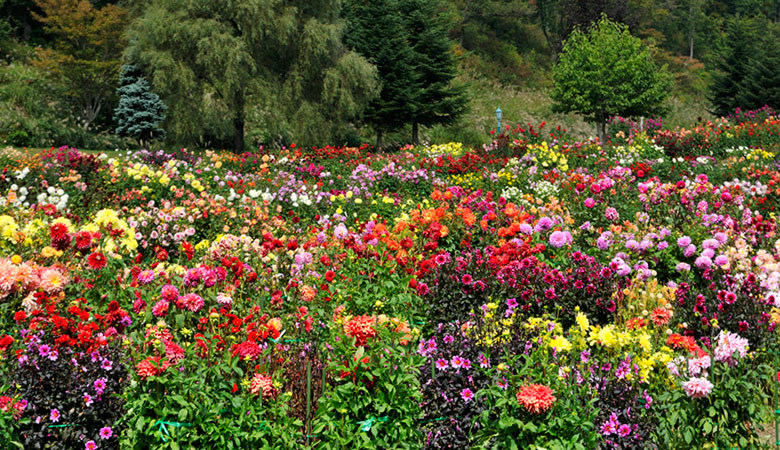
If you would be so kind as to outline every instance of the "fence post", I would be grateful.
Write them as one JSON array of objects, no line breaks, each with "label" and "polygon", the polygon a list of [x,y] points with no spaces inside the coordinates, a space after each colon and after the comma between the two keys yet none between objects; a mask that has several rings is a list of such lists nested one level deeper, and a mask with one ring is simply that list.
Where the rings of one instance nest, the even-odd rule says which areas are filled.
[{"label": "fence post", "polygon": [[310,354],[307,354],[307,377],[306,381],[307,385],[306,396],[306,424],[305,428],[306,432],[306,439],[307,447],[310,445],[311,427],[311,366],[312,366]]}]

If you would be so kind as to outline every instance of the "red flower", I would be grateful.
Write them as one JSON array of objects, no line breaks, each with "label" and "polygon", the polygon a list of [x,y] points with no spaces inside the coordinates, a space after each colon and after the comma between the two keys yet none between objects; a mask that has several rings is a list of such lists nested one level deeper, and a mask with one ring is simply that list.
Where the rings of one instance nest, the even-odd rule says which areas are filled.
[{"label": "red flower", "polygon": [[347,335],[356,339],[356,345],[361,346],[365,345],[368,339],[376,336],[376,331],[373,327],[376,321],[374,317],[366,315],[362,315],[351,319],[344,325],[344,329]]},{"label": "red flower", "polygon": [[100,270],[106,267],[107,263],[107,258],[101,253],[97,252],[93,252],[88,256],[87,260],[89,265],[91,269],[96,270]]},{"label": "red flower", "polygon": [[533,414],[540,414],[550,409],[553,404],[556,400],[554,393],[549,387],[538,384],[532,384],[521,387],[516,394],[517,401],[521,405],[529,412]]},{"label": "red flower", "polygon": [[14,320],[18,322],[24,321],[27,317],[25,312],[23,311],[17,311],[14,315]]},{"label": "red flower", "polygon": [[325,278],[328,282],[332,282],[335,276],[335,272],[331,271],[333,270],[328,270],[325,274]]},{"label": "red flower", "polygon": [[89,232],[83,231],[76,234],[76,248],[80,251],[84,251],[89,250],[92,245],[92,236]]},{"label": "red flower", "polygon": [[170,364],[168,361],[162,361],[162,364],[160,364],[160,356],[154,357],[149,357],[142,361],[137,364],[136,368],[138,376],[142,379],[145,379],[150,376],[155,376],[160,374],[168,368]]},{"label": "red flower", "polygon": [[56,223],[50,227],[50,236],[53,241],[59,241],[63,240],[68,237],[68,230],[66,225],[62,223]]}]

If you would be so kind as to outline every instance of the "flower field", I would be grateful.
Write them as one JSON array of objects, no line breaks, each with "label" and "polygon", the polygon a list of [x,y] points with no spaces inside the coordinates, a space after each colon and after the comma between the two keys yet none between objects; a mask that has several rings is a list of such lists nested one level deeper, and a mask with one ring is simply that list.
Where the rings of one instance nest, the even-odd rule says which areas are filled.
[{"label": "flower field", "polygon": [[609,144],[572,141],[564,130],[543,125],[506,129],[484,148],[470,149],[455,143],[375,153],[369,148],[284,148],[247,154],[138,151],[109,157],[65,147],[32,154],[6,148],[0,156],[0,438],[18,448],[108,449],[293,448],[755,448],[769,445],[774,426],[780,296],[780,242],[775,219],[780,200],[780,119],[771,116],[707,123],[686,130],[618,131]]}]

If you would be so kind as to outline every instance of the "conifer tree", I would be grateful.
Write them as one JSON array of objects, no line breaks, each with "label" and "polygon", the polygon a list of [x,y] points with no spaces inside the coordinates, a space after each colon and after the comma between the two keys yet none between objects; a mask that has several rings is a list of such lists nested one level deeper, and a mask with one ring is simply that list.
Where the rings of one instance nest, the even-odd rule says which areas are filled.
[{"label": "conifer tree", "polygon": [[727,26],[724,48],[720,52],[719,57],[716,61],[710,91],[710,101],[713,107],[712,112],[719,116],[725,116],[733,113],[736,108],[741,106],[738,98],[741,86],[745,81],[748,71],[748,62],[754,55],[754,45],[753,41],[754,33],[752,29],[753,22],[749,19],[738,19],[730,20]]},{"label": "conifer tree", "polygon": [[410,122],[417,107],[416,94],[420,85],[419,77],[414,70],[414,55],[408,41],[400,8],[402,4],[397,0],[347,0],[344,6],[343,15],[347,22],[346,43],[376,66],[381,86],[380,94],[370,102],[364,116],[365,121],[373,127],[377,134],[376,148],[382,150],[384,133],[396,130]]},{"label": "conifer tree", "polygon": [[448,36],[448,24],[439,13],[438,8],[439,2],[435,0],[402,0],[402,10],[407,12],[406,21],[406,30],[412,51],[412,68],[417,78],[417,90],[413,92],[414,108],[411,112],[412,138],[414,144],[419,144],[419,125],[431,126],[437,124],[447,124],[456,120],[464,111],[467,103],[464,87],[452,85],[456,72],[456,63],[451,47],[451,42]]},{"label": "conifer tree", "polygon": [[754,57],[749,61],[746,75],[738,87],[738,93],[736,99],[737,105],[744,109],[756,109],[767,105],[780,110],[780,45],[777,33],[770,33],[762,41]]},{"label": "conifer tree", "polygon": [[149,83],[143,77],[139,69],[133,65],[124,65],[122,69],[119,88],[116,92],[119,96],[119,103],[114,112],[114,117],[118,125],[115,133],[136,138],[142,147],[149,144],[150,140],[157,138],[164,137],[165,133],[158,125],[164,120],[166,107],[157,94],[151,92]]}]

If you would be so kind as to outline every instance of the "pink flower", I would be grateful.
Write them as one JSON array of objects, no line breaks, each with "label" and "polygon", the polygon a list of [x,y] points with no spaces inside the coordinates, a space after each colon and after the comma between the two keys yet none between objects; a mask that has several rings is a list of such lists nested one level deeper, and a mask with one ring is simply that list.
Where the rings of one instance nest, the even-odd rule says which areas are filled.
[{"label": "pink flower", "polygon": [[692,377],[689,381],[681,383],[687,395],[692,398],[702,398],[707,396],[711,393],[714,385],[705,378],[700,378]]},{"label": "pink flower", "polygon": [[473,398],[475,394],[468,388],[466,388],[461,391],[461,396],[466,403],[470,402]]},{"label": "pink flower", "polygon": [[584,201],[584,205],[588,208],[593,208],[595,205],[595,201],[593,198],[589,197]]},{"label": "pink flower", "polygon": [[717,345],[714,351],[715,361],[725,362],[732,366],[736,365],[736,361],[733,354],[737,353],[741,359],[746,356],[748,345],[748,340],[739,336],[737,334],[724,331],[721,331],[717,339]]},{"label": "pink flower", "polygon": [[702,370],[705,370],[710,367],[711,363],[711,359],[709,355],[705,355],[700,358],[695,358],[688,360],[688,371],[690,375],[694,376],[698,376]]},{"label": "pink flower", "polygon": [[549,242],[554,248],[559,248],[572,242],[572,238],[571,234],[567,231],[555,231],[550,235]]},{"label": "pink flower", "polygon": [[85,443],[85,450],[94,450],[98,449],[98,447],[96,443],[92,440],[89,441]]},{"label": "pink flower", "polygon": [[152,311],[155,317],[163,317],[167,316],[169,308],[169,302],[163,299],[162,299],[153,306]]}]

